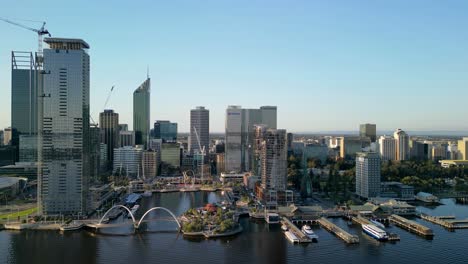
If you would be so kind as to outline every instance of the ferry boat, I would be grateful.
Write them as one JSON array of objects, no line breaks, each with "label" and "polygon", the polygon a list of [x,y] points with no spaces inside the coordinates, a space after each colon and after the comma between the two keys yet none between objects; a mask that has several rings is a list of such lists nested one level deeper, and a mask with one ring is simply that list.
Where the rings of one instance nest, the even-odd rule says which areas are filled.
[{"label": "ferry boat", "polygon": [[288,229],[287,225],[284,225],[284,223],[281,227],[282,230],[284,231],[288,231]]},{"label": "ferry boat", "polygon": [[363,231],[370,236],[375,239],[381,241],[386,241],[388,240],[388,236],[387,232],[381,229],[374,225],[368,224],[363,224],[362,227]]},{"label": "ferry boat", "polygon": [[371,223],[380,228],[384,229],[386,228],[384,224],[381,223],[376,220],[370,220]]},{"label": "ferry boat", "polygon": [[74,221],[71,223],[62,225],[61,227],[60,225],[60,231],[65,231],[63,232],[70,231],[75,231],[81,229],[84,225],[83,223]]},{"label": "ferry boat", "polygon": [[[140,205],[137,204],[135,205],[131,208],[131,211],[132,215],[136,215],[135,214],[138,210],[140,206]],[[128,218],[131,218],[131,216],[129,213]]]},{"label": "ferry boat", "polygon": [[286,231],[285,234],[286,237],[290,242],[295,243],[299,243],[299,239],[291,232],[290,231]]},{"label": "ferry boat", "polygon": [[315,234],[309,225],[304,225],[301,230],[301,231],[311,239],[316,240],[318,239],[318,235]]}]

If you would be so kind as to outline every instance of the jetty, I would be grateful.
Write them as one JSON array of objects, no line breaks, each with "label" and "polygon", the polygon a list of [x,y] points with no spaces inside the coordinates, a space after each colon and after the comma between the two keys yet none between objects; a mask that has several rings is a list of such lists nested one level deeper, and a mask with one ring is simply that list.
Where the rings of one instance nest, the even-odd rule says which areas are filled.
[{"label": "jetty", "polygon": [[439,225],[443,227],[451,230],[456,229],[467,229],[468,227],[468,219],[458,220],[453,216],[432,216],[425,214],[422,213],[418,216],[422,219],[432,223],[435,224]]},{"label": "jetty", "polygon": [[427,238],[432,238],[434,235],[433,230],[423,225],[416,222],[394,214],[389,217],[389,218],[391,222],[392,222],[399,227],[421,236],[423,236]]},{"label": "jetty", "polygon": [[359,236],[350,234],[331,222],[326,219],[327,218],[322,217],[318,221],[320,225],[321,226],[328,231],[340,238],[344,241],[349,244],[355,244],[359,243]]}]

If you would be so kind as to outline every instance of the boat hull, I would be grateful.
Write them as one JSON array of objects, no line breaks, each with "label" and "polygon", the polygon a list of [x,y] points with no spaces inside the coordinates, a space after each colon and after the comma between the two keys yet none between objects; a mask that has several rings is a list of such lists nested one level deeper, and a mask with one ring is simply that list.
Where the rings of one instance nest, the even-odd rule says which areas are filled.
[{"label": "boat hull", "polygon": [[365,234],[366,232],[366,234],[374,239],[378,240],[379,241],[388,241],[388,237],[381,237],[376,235],[365,229],[362,229]]}]

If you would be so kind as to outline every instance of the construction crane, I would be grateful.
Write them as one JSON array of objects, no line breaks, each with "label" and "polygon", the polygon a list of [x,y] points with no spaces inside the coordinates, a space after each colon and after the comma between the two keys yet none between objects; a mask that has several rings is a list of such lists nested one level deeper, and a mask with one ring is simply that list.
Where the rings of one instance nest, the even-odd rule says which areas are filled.
[{"label": "construction crane", "polygon": [[51,37],[51,35],[47,29],[45,29],[46,22],[42,22],[42,27],[38,29],[35,29],[4,18],[0,17],[0,21],[1,20],[10,24],[23,28],[37,33],[38,37],[38,48],[36,56],[36,63],[40,70],[42,65],[43,59],[43,50],[42,46],[43,42],[43,36],[45,35],[49,35],[47,36]]},{"label": "construction crane", "polygon": [[205,146],[202,147],[200,141],[199,135],[197,131],[196,127],[193,127],[197,140],[199,148],[200,153],[202,157],[201,164],[201,179],[202,183],[204,179],[204,164],[205,150]]},{"label": "construction crane", "polygon": [[111,96],[112,92],[114,89],[115,85],[114,84],[111,88],[111,90],[109,92],[104,104],[103,110],[105,110],[106,107],[108,103]]}]

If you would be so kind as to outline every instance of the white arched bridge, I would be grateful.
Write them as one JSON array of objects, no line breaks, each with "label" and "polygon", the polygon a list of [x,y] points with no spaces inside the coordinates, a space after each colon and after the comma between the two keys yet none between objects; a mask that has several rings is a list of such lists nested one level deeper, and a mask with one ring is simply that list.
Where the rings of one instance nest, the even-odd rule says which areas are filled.
[{"label": "white arched bridge", "polygon": [[[133,226],[135,230],[138,230],[142,224],[143,223],[147,221],[145,220],[150,213],[154,211],[160,210],[165,212],[170,215],[170,219],[164,219],[162,220],[167,220],[176,222],[178,227],[179,232],[181,228],[181,225],[178,219],[169,209],[162,207],[155,207],[151,208],[145,212],[139,220],[136,219],[135,216],[129,208],[123,205],[115,205],[109,209],[102,217],[97,224],[88,224],[88,226],[98,229],[108,227],[116,227],[124,225],[122,224],[107,224],[103,223],[103,222],[111,212],[112,210],[117,209],[123,209],[127,212],[131,219]],[[161,220],[161,219],[156,219],[156,221]]]}]

